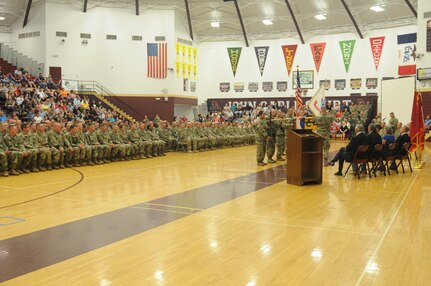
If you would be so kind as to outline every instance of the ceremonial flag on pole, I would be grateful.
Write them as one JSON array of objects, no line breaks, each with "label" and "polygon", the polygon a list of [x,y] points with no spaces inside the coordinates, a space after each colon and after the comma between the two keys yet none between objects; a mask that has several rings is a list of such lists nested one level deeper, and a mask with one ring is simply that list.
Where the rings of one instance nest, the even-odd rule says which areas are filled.
[{"label": "ceremonial flag on pole", "polygon": [[409,132],[411,140],[412,145],[411,146],[411,151],[419,150],[417,151],[421,152],[424,148],[425,137],[424,118],[423,114],[422,93],[415,92],[413,105],[410,126],[410,132]]},{"label": "ceremonial flag on pole", "polygon": [[300,82],[299,69],[297,71],[297,86],[295,94],[296,102],[296,108],[298,109],[302,107],[303,105],[303,103],[301,95],[302,91],[301,90]]},{"label": "ceremonial flag on pole", "polygon": [[308,107],[315,116],[317,116],[321,114],[321,108],[324,106],[325,102],[325,88],[324,84],[322,84],[317,92],[311,99],[308,104]]},{"label": "ceremonial flag on pole", "polygon": [[167,43],[147,43],[147,63],[148,67],[147,76],[150,78],[167,78]]}]

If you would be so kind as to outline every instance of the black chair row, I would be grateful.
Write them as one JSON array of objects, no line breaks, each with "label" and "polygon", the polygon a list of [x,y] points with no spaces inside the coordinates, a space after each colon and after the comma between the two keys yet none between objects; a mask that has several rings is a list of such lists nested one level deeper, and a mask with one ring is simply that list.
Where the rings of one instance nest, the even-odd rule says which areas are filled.
[{"label": "black chair row", "polygon": [[393,143],[388,146],[387,154],[384,154],[383,149],[384,145],[380,144],[375,145],[372,149],[370,145],[363,145],[359,146],[356,152],[345,173],[345,177],[354,163],[358,168],[356,174],[359,180],[361,172],[360,167],[361,165],[367,171],[367,175],[371,178],[373,174],[375,178],[377,171],[381,170],[386,177],[386,172],[391,176],[391,166],[395,166],[395,170],[398,175],[398,169],[401,165],[403,173],[405,173],[404,162],[407,161],[411,172],[413,171],[411,166],[410,155],[409,151],[412,143],[404,143],[402,147],[397,151],[397,143]]}]

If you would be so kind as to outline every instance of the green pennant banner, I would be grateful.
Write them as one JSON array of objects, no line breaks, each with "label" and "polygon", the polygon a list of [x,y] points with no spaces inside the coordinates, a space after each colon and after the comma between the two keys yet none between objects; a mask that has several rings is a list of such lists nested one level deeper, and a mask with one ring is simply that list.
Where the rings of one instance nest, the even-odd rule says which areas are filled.
[{"label": "green pennant banner", "polygon": [[341,41],[339,42],[342,54],[344,66],[347,73],[348,73],[349,68],[351,61],[353,52],[355,45],[356,40],[349,40],[345,41]]},{"label": "green pennant banner", "polygon": [[241,47],[236,47],[234,48],[227,48],[230,61],[234,77],[235,77],[237,70],[240,57],[242,49]]}]

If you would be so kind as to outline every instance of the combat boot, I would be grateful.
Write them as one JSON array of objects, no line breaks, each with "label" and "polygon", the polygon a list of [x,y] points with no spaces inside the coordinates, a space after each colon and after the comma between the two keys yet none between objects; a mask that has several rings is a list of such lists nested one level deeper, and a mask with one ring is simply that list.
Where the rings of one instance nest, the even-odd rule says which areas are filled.
[{"label": "combat boot", "polygon": [[2,175],[5,177],[8,177],[9,176],[9,172],[7,171],[3,171]]},{"label": "combat boot", "polygon": [[15,170],[12,170],[8,173],[11,175],[15,175],[16,176],[21,174]]}]

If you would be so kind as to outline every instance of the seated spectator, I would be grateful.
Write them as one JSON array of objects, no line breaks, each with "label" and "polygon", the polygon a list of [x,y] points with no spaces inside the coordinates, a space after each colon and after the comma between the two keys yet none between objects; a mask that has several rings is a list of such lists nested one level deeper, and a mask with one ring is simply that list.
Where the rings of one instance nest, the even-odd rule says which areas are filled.
[{"label": "seated spectator", "polygon": [[430,115],[427,115],[426,120],[425,118],[424,125],[426,130],[430,130],[431,128],[431,119]]},{"label": "seated spectator", "polygon": [[374,151],[374,146],[380,144],[382,144],[382,140],[381,136],[377,133],[377,130],[376,125],[372,124],[371,123],[368,127],[368,133],[367,135],[369,139],[370,149],[371,147],[370,153],[370,157],[374,157],[375,156]]},{"label": "seated spectator", "polygon": [[[364,128],[362,124],[358,124],[355,128],[355,135],[346,147],[342,147],[332,160],[328,164],[333,166],[337,160],[338,162],[338,171],[333,175],[339,176],[343,176],[343,168],[344,162],[351,162],[359,146],[364,145],[369,145],[369,139],[364,132]],[[358,166],[353,166],[353,170],[356,171],[358,170]]]},{"label": "seated spectator", "polygon": [[382,137],[382,141],[383,147],[382,152],[384,157],[392,155],[390,150],[389,149],[389,145],[393,143],[395,143],[395,136],[393,135],[393,131],[391,127],[389,126],[388,125],[385,129],[385,133],[387,133]]},{"label": "seated spectator", "polygon": [[397,138],[399,137],[401,133],[402,124],[403,123],[399,122],[397,124],[396,130],[394,132],[394,137]]},{"label": "seated spectator", "polygon": [[341,136],[341,140],[345,140],[350,134],[350,123],[346,120],[344,120],[341,125],[340,128]]},{"label": "seated spectator", "polygon": [[0,110],[0,123],[7,122],[8,118],[7,117],[4,113],[4,112]]}]

